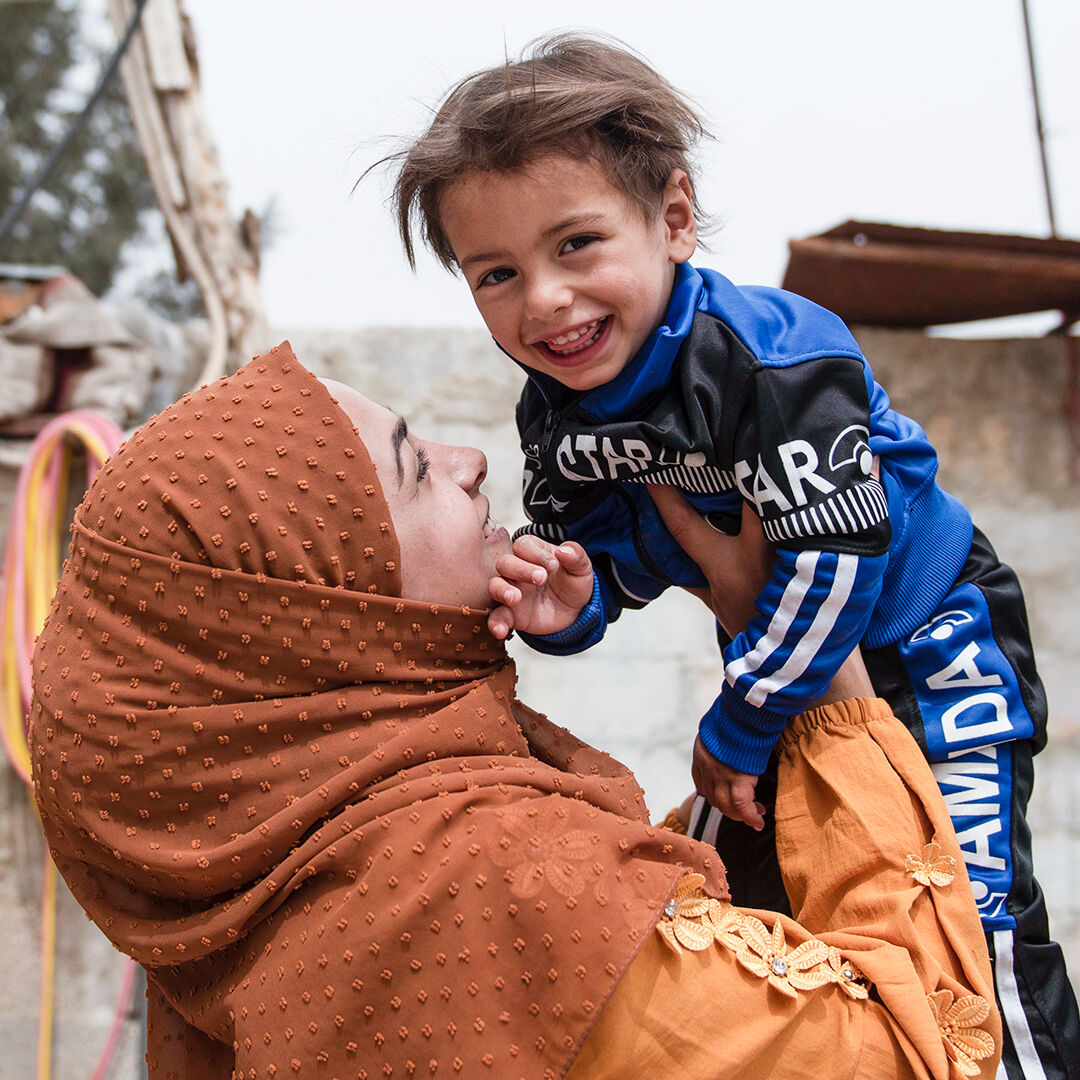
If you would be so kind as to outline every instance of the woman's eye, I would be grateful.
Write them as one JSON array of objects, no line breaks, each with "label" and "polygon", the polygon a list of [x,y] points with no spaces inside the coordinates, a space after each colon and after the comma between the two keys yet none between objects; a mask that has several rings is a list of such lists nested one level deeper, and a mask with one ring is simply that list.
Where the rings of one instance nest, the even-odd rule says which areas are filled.
[{"label": "woman's eye", "polygon": [[416,450],[417,464],[417,475],[416,479],[418,484],[423,480],[428,473],[430,468],[430,458],[428,453],[424,447],[421,447]]},{"label": "woman's eye", "polygon": [[488,271],[480,278],[477,284],[478,288],[499,284],[506,281],[515,276],[515,271],[506,267],[499,267]]},{"label": "woman's eye", "polygon": [[573,236],[566,240],[560,249],[559,253],[564,254],[581,249],[598,239],[596,236],[589,235]]}]

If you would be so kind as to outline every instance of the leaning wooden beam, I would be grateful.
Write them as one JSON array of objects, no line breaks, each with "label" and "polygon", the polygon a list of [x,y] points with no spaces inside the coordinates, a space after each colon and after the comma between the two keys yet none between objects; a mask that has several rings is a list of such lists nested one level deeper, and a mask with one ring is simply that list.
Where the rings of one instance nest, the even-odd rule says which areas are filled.
[{"label": "leaning wooden beam", "polygon": [[[258,254],[247,247],[228,208],[227,187],[204,118],[199,91],[198,66],[193,34],[180,0],[149,0],[140,26],[121,65],[121,76],[144,158],[175,251],[180,279],[192,276],[200,289],[211,327],[211,345],[199,383],[211,380],[267,347],[267,333],[258,284]],[[132,0],[109,0],[110,15],[118,33],[126,26],[133,9]]]}]

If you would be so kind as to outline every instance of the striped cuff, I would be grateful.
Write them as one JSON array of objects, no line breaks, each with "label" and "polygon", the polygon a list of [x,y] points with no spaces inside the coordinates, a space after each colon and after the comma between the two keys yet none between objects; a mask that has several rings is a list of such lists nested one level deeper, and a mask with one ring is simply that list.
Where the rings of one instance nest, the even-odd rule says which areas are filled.
[{"label": "striped cuff", "polygon": [[699,723],[699,734],[703,744],[711,755],[730,767],[744,773],[759,776],[764,771],[773,748],[788,722],[789,717],[747,704],[726,682],[720,696]]},{"label": "striped cuff", "polygon": [[603,638],[607,622],[601,597],[599,579],[594,571],[593,580],[593,590],[590,599],[574,622],[562,631],[546,635],[535,635],[519,632],[519,637],[535,650],[550,655],[570,655],[578,653],[595,645]]}]

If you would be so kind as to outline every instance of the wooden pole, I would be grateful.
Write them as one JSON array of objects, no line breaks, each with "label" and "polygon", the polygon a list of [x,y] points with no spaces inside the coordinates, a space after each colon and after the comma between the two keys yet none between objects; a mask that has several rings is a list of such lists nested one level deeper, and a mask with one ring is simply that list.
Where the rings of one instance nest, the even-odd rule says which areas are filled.
[{"label": "wooden pole", "polygon": [[[140,26],[122,62],[120,73],[147,168],[174,247],[179,279],[194,278],[202,295],[211,328],[211,346],[198,383],[208,382],[264,350],[270,344],[258,284],[259,252],[245,244],[245,235],[229,212],[226,185],[202,110],[194,34],[180,0],[148,0]],[[109,0],[109,12],[118,33],[128,24],[133,0]]]}]

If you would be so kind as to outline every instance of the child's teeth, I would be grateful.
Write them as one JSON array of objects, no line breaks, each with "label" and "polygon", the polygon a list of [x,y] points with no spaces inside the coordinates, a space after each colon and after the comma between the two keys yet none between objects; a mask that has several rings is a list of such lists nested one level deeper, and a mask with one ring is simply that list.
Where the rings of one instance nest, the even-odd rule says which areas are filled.
[{"label": "child's teeth", "polygon": [[549,340],[549,344],[560,347],[590,336],[594,333],[599,325],[599,319],[579,329],[570,330],[567,334]]}]

